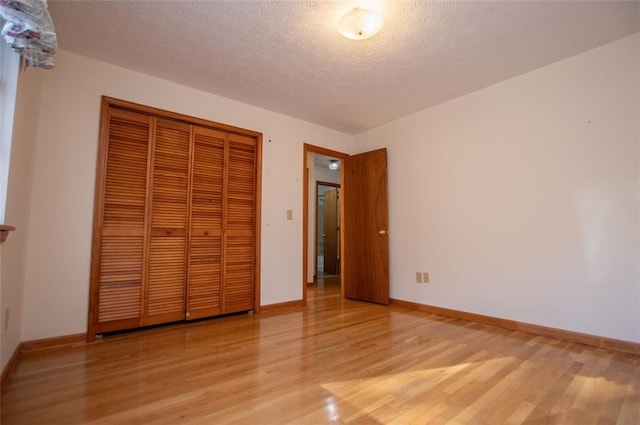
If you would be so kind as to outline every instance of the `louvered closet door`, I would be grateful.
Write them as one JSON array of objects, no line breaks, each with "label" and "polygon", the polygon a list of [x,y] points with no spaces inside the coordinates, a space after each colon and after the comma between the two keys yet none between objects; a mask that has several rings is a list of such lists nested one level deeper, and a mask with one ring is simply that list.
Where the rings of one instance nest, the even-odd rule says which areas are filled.
[{"label": "louvered closet door", "polygon": [[187,292],[187,310],[189,319],[222,314],[222,272],[221,267],[224,158],[225,133],[198,127],[194,127],[194,149],[192,171],[192,193],[190,247]]},{"label": "louvered closet door", "polygon": [[91,277],[97,281],[97,317],[95,317],[95,331],[99,333],[114,330],[140,326],[142,287],[145,254],[145,249],[147,170],[150,133],[150,118],[144,115],[110,108],[105,162],[102,166],[103,176],[102,221],[98,224],[99,250],[99,268],[96,276]]},{"label": "louvered closet door", "polygon": [[256,139],[235,135],[229,135],[227,171],[224,247],[224,313],[253,309],[255,262],[254,264],[255,234],[256,144]]},{"label": "louvered closet door", "polygon": [[102,333],[254,309],[259,275],[259,221],[261,142],[260,133],[165,111],[103,96],[102,101],[92,248],[88,332],[89,341]]},{"label": "louvered closet door", "polygon": [[151,223],[148,262],[144,324],[148,325],[185,319],[186,256],[187,216],[190,145],[190,125],[168,120],[156,119],[152,169],[153,173],[151,203]]}]

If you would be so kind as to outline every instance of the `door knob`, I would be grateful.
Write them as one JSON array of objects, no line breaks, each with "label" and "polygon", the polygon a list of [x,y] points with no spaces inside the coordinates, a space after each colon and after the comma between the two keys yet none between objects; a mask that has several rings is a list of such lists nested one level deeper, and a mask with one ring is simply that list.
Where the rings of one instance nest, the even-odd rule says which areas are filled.
[{"label": "door knob", "polygon": [[379,230],[378,233],[380,235],[386,235],[387,231],[386,233],[386,230]]}]

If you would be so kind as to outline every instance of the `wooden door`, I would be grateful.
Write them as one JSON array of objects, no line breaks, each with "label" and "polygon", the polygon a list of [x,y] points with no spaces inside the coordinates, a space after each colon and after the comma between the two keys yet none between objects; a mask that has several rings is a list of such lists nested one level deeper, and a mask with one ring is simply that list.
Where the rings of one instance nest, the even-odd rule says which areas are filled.
[{"label": "wooden door", "polygon": [[150,205],[151,212],[149,252],[145,304],[144,326],[181,320],[185,319],[186,251],[188,195],[191,126],[185,123],[162,119],[156,119],[152,166],[153,172]]},{"label": "wooden door", "polygon": [[103,109],[103,132],[98,167],[99,177],[96,182],[96,191],[92,256],[90,312],[89,327],[95,333],[141,326],[144,263],[146,259],[146,241],[147,213],[146,204],[151,133],[151,118],[146,115],[115,109]]},{"label": "wooden door", "polygon": [[187,291],[187,318],[193,319],[222,314],[222,231],[225,140],[226,136],[224,132],[198,127],[194,127],[194,153],[193,166],[190,246]]},{"label": "wooden door", "polygon": [[323,269],[325,274],[334,275],[338,274],[338,189],[331,189],[323,193],[323,247],[324,251],[323,255],[324,267]]},{"label": "wooden door", "polygon": [[224,187],[225,191],[223,246],[223,312],[226,313],[250,310],[254,308],[254,286],[256,266],[255,261],[256,239],[256,187],[257,169],[256,165],[257,153],[256,139],[233,134],[230,134],[226,152],[227,173]]},{"label": "wooden door", "polygon": [[344,169],[344,188],[343,192],[344,222],[343,235],[344,239],[343,268],[345,297],[354,299],[383,304],[389,304],[389,266],[387,156],[385,148],[352,156],[346,159]]}]

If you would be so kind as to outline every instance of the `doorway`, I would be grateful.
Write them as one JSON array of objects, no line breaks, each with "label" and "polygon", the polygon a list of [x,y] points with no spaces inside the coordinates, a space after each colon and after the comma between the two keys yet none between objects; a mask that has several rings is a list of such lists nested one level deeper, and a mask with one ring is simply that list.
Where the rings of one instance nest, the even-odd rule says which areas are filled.
[{"label": "doorway", "polygon": [[[324,211],[322,211],[322,229],[318,231],[318,215],[317,206],[319,202],[319,195],[318,186],[323,185],[328,189],[321,189],[321,194],[328,190],[340,188],[342,192],[343,169],[344,161],[348,155],[340,152],[316,146],[304,144],[303,222],[303,301],[306,305],[307,297],[306,287],[315,286],[319,283],[319,270],[323,275],[321,284],[328,282],[324,277],[325,270],[324,263],[325,252],[323,236],[324,228]],[[342,273],[344,269],[343,259],[341,257],[343,238],[338,236],[338,232],[341,232],[344,215],[343,208],[337,208],[336,217],[336,254],[330,254],[330,258],[335,258],[337,271],[331,271],[330,263],[328,272],[335,273],[329,278],[332,285],[341,287],[339,293],[343,296],[342,279]],[[320,267],[318,267],[318,252],[322,255]],[[335,191],[336,198],[340,198],[342,194]],[[324,245],[319,249],[318,244],[319,240]],[[338,164],[331,165],[334,161]],[[324,209],[324,198],[322,201]]]},{"label": "doorway", "polygon": [[317,285],[324,284],[330,279],[339,280],[340,268],[340,185],[333,183],[316,181],[316,243],[315,280]]},{"label": "doorway", "polygon": [[316,156],[325,156],[325,161],[338,160],[340,196],[339,223],[339,275],[335,279],[339,285],[341,297],[381,304],[389,304],[389,271],[387,154],[386,147],[351,155],[305,143],[303,150],[303,202],[302,287],[303,305],[307,304],[307,285],[313,285],[316,279],[316,225],[316,180],[327,181],[325,178],[316,178],[316,171],[335,168],[322,163],[316,168]]}]

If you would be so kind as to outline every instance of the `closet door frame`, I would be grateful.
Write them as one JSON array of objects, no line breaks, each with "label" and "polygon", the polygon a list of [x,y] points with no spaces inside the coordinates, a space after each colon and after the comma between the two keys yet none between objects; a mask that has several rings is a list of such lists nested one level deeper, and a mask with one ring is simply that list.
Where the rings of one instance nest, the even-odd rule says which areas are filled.
[{"label": "closet door frame", "polygon": [[[248,137],[255,138],[256,144],[255,188],[254,263],[255,269],[253,283],[254,289],[253,310],[256,314],[260,312],[260,302],[261,214],[261,206],[262,146],[262,133],[246,129],[156,108],[102,95],[96,172],[93,227],[89,292],[88,321],[86,341],[93,341],[103,330],[98,328],[98,307],[100,284],[100,269],[103,213],[105,188],[110,109],[118,109],[148,115],[152,117],[167,119]],[[141,286],[146,286],[144,281]]]}]

